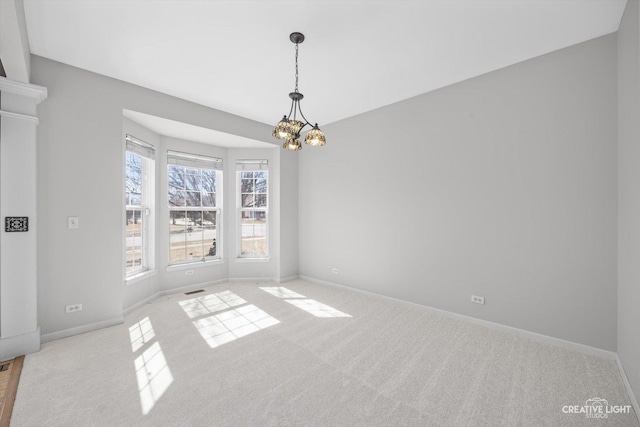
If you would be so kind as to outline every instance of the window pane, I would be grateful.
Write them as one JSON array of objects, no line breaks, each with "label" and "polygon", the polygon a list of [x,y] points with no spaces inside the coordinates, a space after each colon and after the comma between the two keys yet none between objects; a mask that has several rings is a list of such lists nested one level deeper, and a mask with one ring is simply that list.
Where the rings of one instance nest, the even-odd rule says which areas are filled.
[{"label": "window pane", "polygon": [[242,207],[253,207],[254,205],[254,195],[252,194],[242,194]]},{"label": "window pane", "polygon": [[142,166],[142,160],[140,156],[128,151],[126,153],[126,160],[127,164],[136,167],[141,168]]},{"label": "window pane", "polygon": [[207,192],[216,193],[215,171],[211,170],[203,170],[202,173],[202,188],[201,186],[202,191]]},{"label": "window pane", "polygon": [[201,199],[201,193],[198,191],[187,191],[185,192],[186,198],[186,206],[188,206],[197,207],[202,206]]},{"label": "window pane", "polygon": [[126,252],[126,273],[127,275],[131,274],[134,270],[135,269],[133,260],[135,255],[131,252]]},{"label": "window pane", "polygon": [[258,171],[254,173],[254,177],[257,178],[267,178],[267,171]]},{"label": "window pane", "polygon": [[255,199],[255,203],[256,207],[266,207],[267,205],[267,195],[265,194],[256,194]]},{"label": "window pane", "polygon": [[129,192],[141,193],[141,186],[142,182],[141,177],[141,170],[133,170],[127,167],[126,174],[126,186],[125,191]]},{"label": "window pane", "polygon": [[252,193],[254,190],[255,180],[251,179],[242,179],[241,182],[241,193]]},{"label": "window pane", "polygon": [[126,258],[126,273],[130,274],[138,270],[142,269],[142,232],[143,228],[141,212],[140,210],[127,210],[126,213],[125,250]]},{"label": "window pane", "polygon": [[176,166],[168,166],[168,186],[170,190],[172,189],[181,190],[185,188],[185,179],[184,168]]},{"label": "window pane", "polygon": [[132,248],[132,250],[126,252],[126,273],[131,274],[142,269],[142,254],[141,250]]},{"label": "window pane", "polygon": [[251,212],[243,211],[241,217],[241,256],[267,256],[266,235],[267,228],[266,225],[266,211]]},{"label": "window pane", "polygon": [[258,193],[266,193],[267,191],[267,180],[263,178],[259,179],[257,179],[255,183],[255,192]]},{"label": "window pane", "polygon": [[249,178],[253,178],[254,176],[254,172],[241,172],[241,177],[242,179]]},{"label": "window pane", "polygon": [[199,174],[188,174],[186,175],[185,176],[185,182],[186,190],[193,190],[200,191],[201,183],[201,175]]},{"label": "window pane", "polygon": [[193,212],[195,211],[187,211],[188,220],[186,229],[187,233],[186,243],[187,245],[187,259],[201,259],[204,257],[203,252],[203,236],[202,215],[201,211]]},{"label": "window pane", "polygon": [[[132,161],[126,164],[126,171],[128,178],[133,179],[140,178],[141,174],[141,166],[138,162],[134,161]],[[139,157],[135,156],[133,156],[133,158],[140,159]]]},{"label": "window pane", "polygon": [[202,193],[202,206],[209,207],[215,207],[216,205],[216,194],[214,193]]},{"label": "window pane", "polygon": [[129,205],[132,206],[141,206],[142,204],[142,194],[140,193],[129,193]]},{"label": "window pane", "polygon": [[141,227],[139,211],[135,210],[127,210],[126,213],[127,220],[126,221],[126,233],[132,237],[140,235]]},{"label": "window pane", "polygon": [[142,252],[141,247],[137,246],[132,254],[133,262],[133,270],[137,270],[141,269],[142,261]]},{"label": "window pane", "polygon": [[185,206],[186,202],[186,192],[183,190],[175,190],[170,188],[168,195],[168,203],[170,207],[173,206],[178,207]]},{"label": "window pane", "polygon": [[126,152],[125,181],[125,191],[128,195],[133,193],[139,196],[135,199],[137,203],[132,203],[130,196],[127,202],[130,204],[138,205],[141,203],[142,183],[142,158],[129,152]]},{"label": "window pane", "polygon": [[204,256],[217,256],[217,239],[216,241],[217,233],[216,229],[217,227],[217,222],[216,211],[203,211],[203,236]]},{"label": "window pane", "polygon": [[170,213],[169,231],[170,237],[170,255],[169,262],[182,261],[186,259],[186,229],[187,217],[185,211],[172,211]]}]

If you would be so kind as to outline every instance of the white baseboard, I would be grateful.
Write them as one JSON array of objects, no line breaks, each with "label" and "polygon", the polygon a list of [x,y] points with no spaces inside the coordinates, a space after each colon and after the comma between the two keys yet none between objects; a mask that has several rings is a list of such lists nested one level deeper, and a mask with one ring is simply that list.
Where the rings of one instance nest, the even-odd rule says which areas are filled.
[{"label": "white baseboard", "polygon": [[123,310],[123,317],[125,317],[132,312],[140,308],[146,304],[159,297],[162,294],[159,292],[157,292],[153,294],[134,304]]},{"label": "white baseboard", "polygon": [[33,353],[39,351],[41,341],[39,325],[35,331],[11,337],[0,339],[0,361],[10,360],[22,355]]},{"label": "white baseboard", "polygon": [[299,279],[297,275],[294,276],[290,276],[282,278],[276,280],[277,283],[284,283]]},{"label": "white baseboard", "polygon": [[618,355],[616,355],[616,360],[624,385],[626,389],[639,422],[640,422],[640,406],[631,386],[621,361]]},{"label": "white baseboard", "polygon": [[229,278],[228,281],[233,283],[244,282],[258,282],[262,283],[273,282],[278,282],[278,279],[271,277],[235,277],[233,278]]},{"label": "white baseboard", "polygon": [[115,318],[109,319],[75,327],[42,335],[41,339],[42,343],[64,338],[104,328],[121,324],[125,321],[123,315]]},{"label": "white baseboard", "polygon": [[513,334],[547,344],[553,345],[604,358],[611,360],[616,360],[617,356],[615,352],[565,340],[497,323],[476,318],[432,307],[398,299],[384,295],[378,294],[364,290],[350,287],[302,275],[298,278],[317,284],[336,287],[390,300],[400,303],[407,304],[443,314],[451,318],[475,324],[489,328]]}]

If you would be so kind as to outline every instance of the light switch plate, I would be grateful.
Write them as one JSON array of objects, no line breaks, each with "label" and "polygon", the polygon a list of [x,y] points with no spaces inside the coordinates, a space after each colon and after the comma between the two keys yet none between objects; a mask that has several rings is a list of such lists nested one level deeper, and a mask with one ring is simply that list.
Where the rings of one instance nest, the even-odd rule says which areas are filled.
[{"label": "light switch plate", "polygon": [[79,227],[79,218],[75,216],[71,216],[69,217],[68,218],[68,229],[78,229]]}]

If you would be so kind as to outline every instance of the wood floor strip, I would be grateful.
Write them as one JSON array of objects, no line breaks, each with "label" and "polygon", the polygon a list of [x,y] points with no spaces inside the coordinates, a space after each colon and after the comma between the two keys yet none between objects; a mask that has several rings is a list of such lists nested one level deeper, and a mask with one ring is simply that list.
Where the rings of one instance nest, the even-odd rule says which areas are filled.
[{"label": "wood floor strip", "polygon": [[11,371],[4,397],[2,401],[0,420],[0,427],[8,427],[11,417],[13,407],[16,395],[21,372],[24,360],[24,356],[19,356],[14,360],[10,369]]},{"label": "wood floor strip", "polygon": [[7,387],[11,372],[11,369],[13,365],[13,360],[9,360],[1,363],[0,366],[0,382],[0,417],[3,403],[4,404],[5,391]]}]

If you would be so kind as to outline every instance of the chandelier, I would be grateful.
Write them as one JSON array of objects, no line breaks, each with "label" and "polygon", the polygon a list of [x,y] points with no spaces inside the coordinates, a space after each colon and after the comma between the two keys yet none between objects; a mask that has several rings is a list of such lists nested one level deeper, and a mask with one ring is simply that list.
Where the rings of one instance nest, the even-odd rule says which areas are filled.
[{"label": "chandelier", "polygon": [[300,138],[300,133],[306,125],[311,127],[305,138],[305,143],[314,146],[323,146],[326,142],[324,133],[320,129],[317,124],[312,126],[303,114],[300,105],[300,101],[304,98],[303,94],[298,91],[298,50],[299,44],[303,42],[305,38],[303,34],[298,32],[294,32],[290,34],[290,39],[295,45],[295,90],[288,94],[292,101],[290,111],[288,115],[284,115],[273,130],[272,135],[276,138],[284,140],[283,148],[292,151],[297,151],[302,149]]}]

